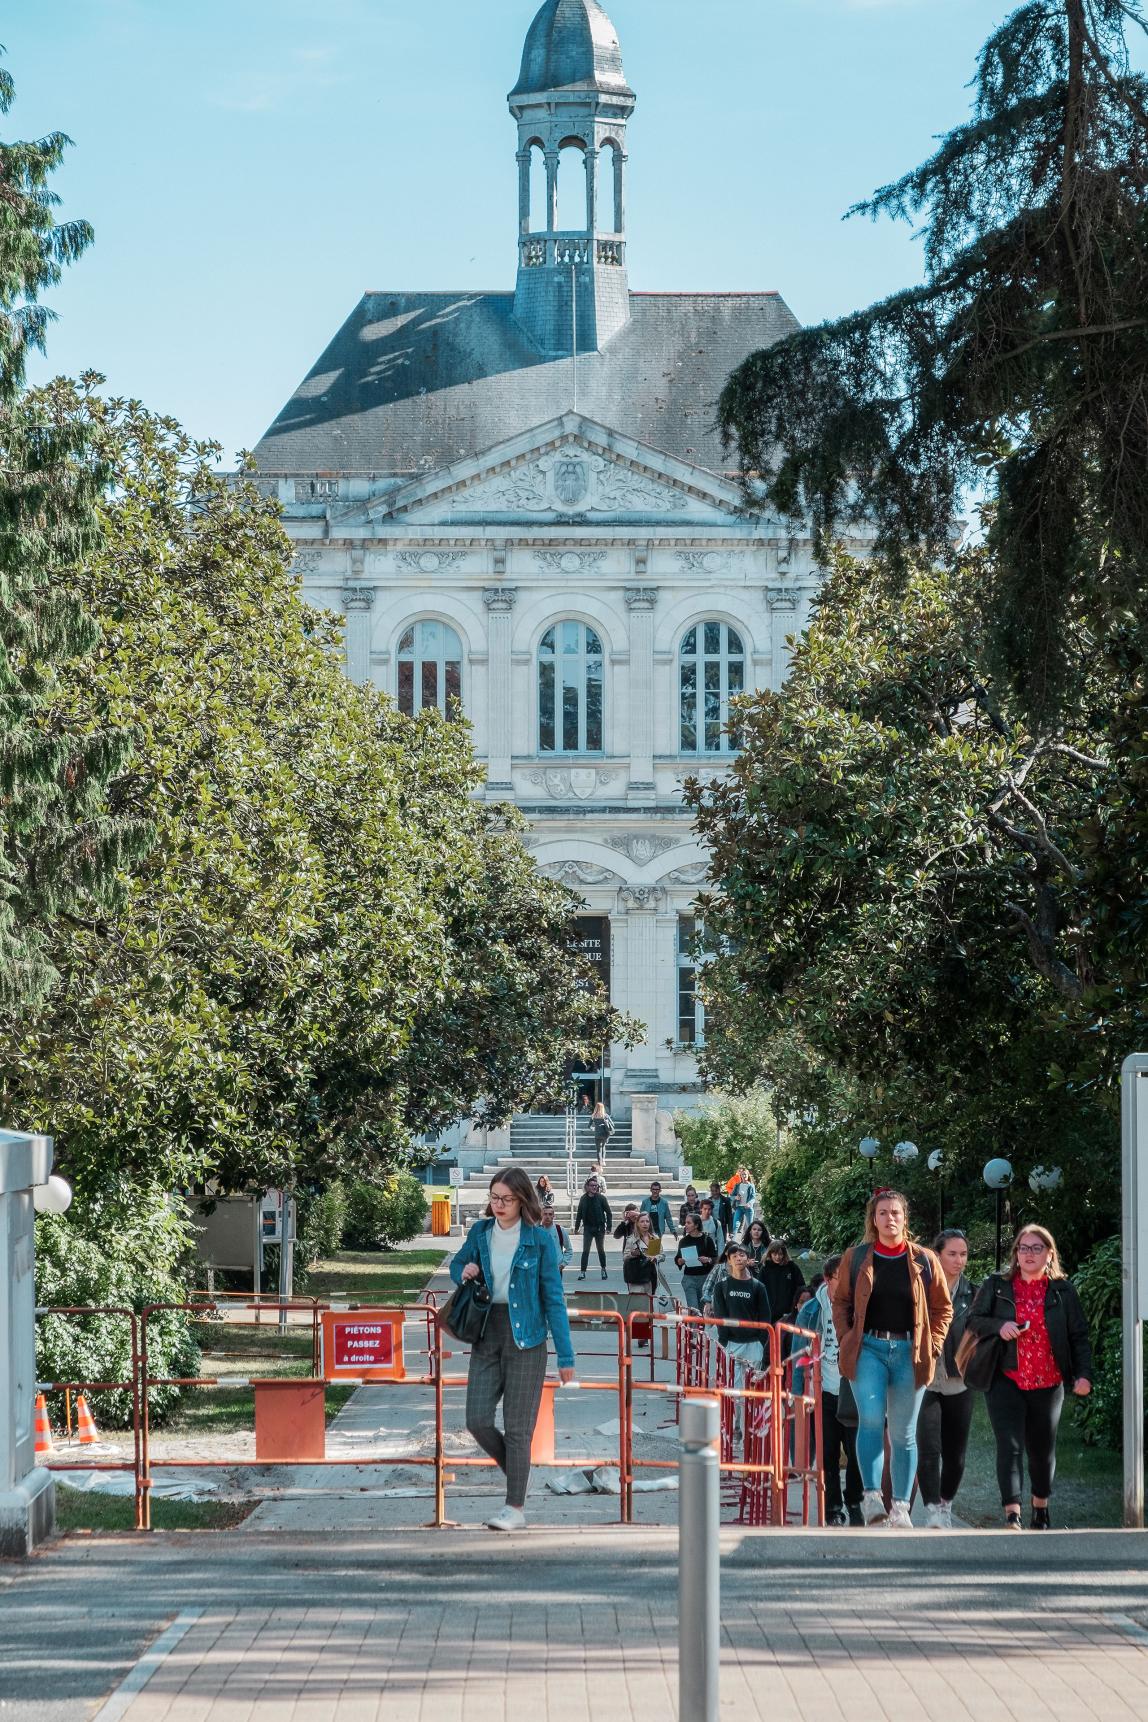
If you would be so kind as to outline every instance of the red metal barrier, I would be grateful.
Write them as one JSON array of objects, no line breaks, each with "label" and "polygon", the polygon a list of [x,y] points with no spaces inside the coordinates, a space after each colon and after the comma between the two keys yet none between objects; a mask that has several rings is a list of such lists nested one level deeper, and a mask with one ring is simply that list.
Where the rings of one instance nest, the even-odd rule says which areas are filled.
[{"label": "red metal barrier", "polygon": [[[788,1323],[777,1323],[779,1339],[784,1350],[786,1336],[802,1342],[802,1350],[791,1349],[782,1362],[780,1373],[779,1461],[783,1503],[786,1510],[782,1523],[826,1525],[824,1475],[821,1461],[823,1450],[820,1336]],[[800,1491],[801,1511],[800,1521],[793,1521],[788,1510],[792,1485]],[[810,1518],[811,1504],[815,1505],[815,1518]]]},{"label": "red metal barrier", "polygon": [[125,1471],[133,1473],[135,1488],[135,1530],[145,1529],[146,1497],[143,1486],[143,1439],[140,1395],[141,1361],[139,1318],[134,1310],[123,1306],[39,1306],[35,1312],[36,1318],[55,1316],[74,1318],[101,1316],[121,1317],[129,1323],[131,1355],[131,1380],[115,1382],[76,1381],[54,1382],[37,1382],[36,1391],[46,1395],[124,1391],[131,1394],[133,1451],[132,1460],[108,1461],[88,1456],[74,1462],[49,1459],[46,1467],[53,1472],[105,1471]]}]

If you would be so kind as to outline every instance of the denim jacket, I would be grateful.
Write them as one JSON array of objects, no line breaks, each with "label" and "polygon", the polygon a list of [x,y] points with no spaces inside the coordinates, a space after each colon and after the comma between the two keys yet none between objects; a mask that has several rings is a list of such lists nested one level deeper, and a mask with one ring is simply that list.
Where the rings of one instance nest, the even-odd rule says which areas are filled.
[{"label": "denim jacket", "polygon": [[[514,1342],[519,1349],[529,1349],[546,1342],[548,1326],[554,1342],[559,1368],[574,1368],[575,1360],[565,1299],[560,1278],[556,1244],[542,1229],[522,1220],[520,1240],[511,1268],[508,1311]],[[463,1269],[470,1263],[478,1263],[487,1286],[494,1285],[489,1240],[495,1221],[492,1217],[475,1223],[450,1264],[450,1276],[456,1285],[461,1285]]]}]

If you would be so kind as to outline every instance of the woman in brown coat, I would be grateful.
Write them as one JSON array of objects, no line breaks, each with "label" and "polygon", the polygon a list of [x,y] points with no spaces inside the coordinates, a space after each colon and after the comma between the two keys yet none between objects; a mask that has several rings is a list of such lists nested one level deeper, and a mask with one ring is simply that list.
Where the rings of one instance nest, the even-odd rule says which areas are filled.
[{"label": "woman in brown coat", "polygon": [[[910,1503],[917,1462],[916,1427],[923,1397],[952,1319],[952,1305],[945,1276],[934,1253],[912,1242],[907,1199],[897,1191],[876,1191],[866,1209],[865,1242],[844,1252],[833,1294],[833,1317],[839,1340],[839,1373],[852,1383],[859,1419],[856,1449],[864,1490],[862,1509],[866,1524],[885,1523],[897,1528],[911,1528]],[[889,1436],[893,1507],[886,1517],[881,1488],[886,1422]]]}]

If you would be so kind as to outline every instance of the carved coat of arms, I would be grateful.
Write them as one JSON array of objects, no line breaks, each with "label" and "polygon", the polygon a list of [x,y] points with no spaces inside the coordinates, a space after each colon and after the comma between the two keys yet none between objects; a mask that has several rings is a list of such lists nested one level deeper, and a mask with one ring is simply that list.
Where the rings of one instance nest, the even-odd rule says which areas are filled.
[{"label": "carved coat of arms", "polygon": [[576,457],[565,457],[557,460],[554,471],[554,486],[557,497],[564,506],[574,507],[586,498],[589,487],[589,474],[585,461]]}]

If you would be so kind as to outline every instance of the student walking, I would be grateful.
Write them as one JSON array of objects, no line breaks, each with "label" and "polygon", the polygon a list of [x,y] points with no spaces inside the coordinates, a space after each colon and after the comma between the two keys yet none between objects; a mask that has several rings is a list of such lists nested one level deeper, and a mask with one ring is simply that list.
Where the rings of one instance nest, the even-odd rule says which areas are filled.
[{"label": "student walking", "polygon": [[679,1225],[684,1229],[687,1216],[691,1213],[700,1217],[700,1201],[696,1187],[691,1184],[686,1187],[684,1195],[684,1200],[679,1209]]},{"label": "student walking", "polygon": [[[489,1528],[508,1532],[524,1527],[532,1439],[539,1410],[547,1366],[547,1329],[554,1341],[560,1381],[565,1384],[574,1379],[574,1352],[553,1240],[543,1232],[540,1204],[528,1174],[516,1166],[499,1173],[491,1183],[488,1216],[472,1226],[449,1268],[456,1286],[481,1276],[492,1296],[484,1335],[471,1349],[466,1402],[466,1428],[506,1476],[506,1503],[485,1522]],[[503,1431],[493,1421],[500,1400],[503,1408]]]},{"label": "student walking", "polygon": [[757,1196],[756,1187],[749,1172],[744,1166],[737,1171],[737,1180],[731,1195],[733,1210],[733,1230],[735,1234],[745,1236],[753,1218],[753,1211]]},{"label": "student walking", "polygon": [[610,1136],[615,1132],[615,1126],[603,1103],[599,1101],[594,1107],[591,1120],[597,1154],[600,1159],[604,1157]]},{"label": "student walking", "polygon": [[[856,1455],[856,1425],[852,1415],[852,1393],[848,1383],[842,1383],[839,1362],[839,1342],[832,1312],[832,1299],[842,1259],[837,1253],[824,1260],[823,1278],[810,1301],[800,1310],[800,1324],[821,1339],[822,1466],[825,1482],[826,1523],[830,1526],[862,1525],[861,1508],[863,1487]],[[846,1472],[844,1494],[841,1483],[842,1455]],[[843,1385],[849,1408],[842,1404]]]},{"label": "student walking", "polygon": [[964,1333],[976,1290],[965,1274],[969,1250],[964,1232],[951,1227],[934,1238],[933,1249],[944,1273],[953,1307],[953,1318],[924,1397],[918,1421],[918,1480],[928,1528],[953,1529],[952,1505],[963,1477],[975,1399],[956,1367],[956,1350]]},{"label": "student walking", "polygon": [[641,1202],[641,1212],[649,1215],[653,1229],[660,1237],[670,1233],[677,1237],[679,1233],[673,1222],[668,1201],[662,1194],[662,1185],[657,1179],[650,1184],[650,1195]]},{"label": "student walking", "polygon": [[605,1234],[612,1224],[612,1215],[608,1200],[601,1190],[597,1179],[592,1176],[587,1178],[575,1217],[575,1236],[584,1233],[580,1269],[578,1280],[585,1280],[591,1247],[596,1246],[601,1268],[601,1279],[608,1279],[605,1251]]},{"label": "student walking", "polygon": [[551,1237],[557,1248],[560,1274],[564,1273],[566,1268],[573,1259],[573,1248],[568,1235],[557,1220],[554,1205],[542,1206],[542,1227]]},{"label": "student walking", "polygon": [[[718,1342],[739,1368],[735,1370],[734,1381],[751,1371],[761,1371],[764,1360],[764,1341],[761,1332],[745,1331],[739,1324],[746,1322],[766,1323],[770,1320],[766,1295],[761,1283],[749,1274],[746,1248],[739,1240],[731,1240],[722,1254],[728,1273],[713,1288],[713,1314],[724,1323],[718,1329]],[[743,1412],[744,1401],[735,1401],[734,1439],[739,1442],[744,1425]]]},{"label": "student walking", "polygon": [[[831,1303],[839,1340],[839,1370],[851,1382],[858,1412],[857,1458],[864,1488],[862,1510],[866,1524],[886,1523],[896,1528],[911,1528],[910,1503],[917,1462],[916,1429],[921,1402],[952,1319],[952,1304],[941,1266],[934,1254],[911,1241],[908,1201],[898,1191],[876,1191],[865,1211],[865,1242],[844,1252]],[[893,1507],[887,1516],[881,1491],[886,1421],[891,1451]]]},{"label": "student walking", "polygon": [[708,1198],[701,1198],[698,1216],[702,1231],[710,1237],[714,1246],[715,1257],[721,1254],[727,1241],[716,1218],[712,1201]]},{"label": "student walking", "polygon": [[[733,1228],[733,1207],[729,1196],[722,1188],[719,1180],[711,1180],[708,1198],[712,1204],[714,1217],[720,1229],[722,1249],[732,1234]],[[707,1198],[702,1196],[703,1203]]]},{"label": "student walking", "polygon": [[548,1175],[544,1173],[539,1176],[536,1185],[536,1191],[541,1209],[554,1208],[556,1198]]},{"label": "student walking", "polygon": [[658,1263],[661,1253],[661,1241],[658,1233],[654,1230],[648,1213],[640,1212],[635,1218],[632,1230],[623,1245],[623,1280],[628,1288],[646,1292],[652,1297],[656,1295],[660,1276]]},{"label": "student walking", "polygon": [[792,1322],[805,1285],[804,1277],[796,1264],[791,1260],[787,1246],[782,1239],[774,1238],[770,1242],[763,1262],[757,1273],[766,1293],[771,1314],[767,1318],[772,1322]]},{"label": "student walking", "polygon": [[682,1275],[683,1302],[691,1313],[702,1314],[702,1290],[707,1277],[717,1258],[717,1251],[712,1237],[704,1230],[699,1215],[690,1212],[685,1219],[681,1244],[675,1262]]},{"label": "student walking", "polygon": [[975,1295],[966,1325],[983,1342],[1000,1342],[997,1366],[986,1393],[986,1405],[996,1441],[998,1482],[1007,1527],[1020,1529],[1023,1461],[1027,1455],[1032,1504],[1031,1529],[1051,1529],[1049,1502],[1055,1477],[1057,1432],[1067,1386],[1080,1398],[1091,1393],[1092,1359],[1088,1326],[1075,1288],[1065,1276],[1052,1232],[1033,1224],[1019,1232],[1003,1272],[989,1275]]},{"label": "student walking", "polygon": [[760,1278],[770,1245],[770,1233],[762,1220],[753,1220],[750,1225],[744,1239],[746,1243],[750,1270],[754,1277]]}]

